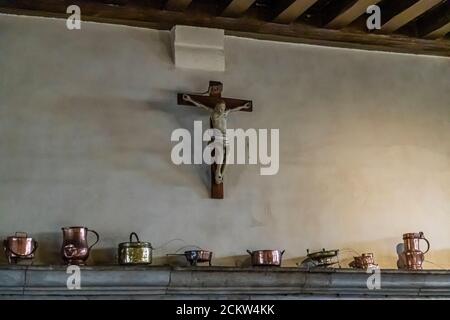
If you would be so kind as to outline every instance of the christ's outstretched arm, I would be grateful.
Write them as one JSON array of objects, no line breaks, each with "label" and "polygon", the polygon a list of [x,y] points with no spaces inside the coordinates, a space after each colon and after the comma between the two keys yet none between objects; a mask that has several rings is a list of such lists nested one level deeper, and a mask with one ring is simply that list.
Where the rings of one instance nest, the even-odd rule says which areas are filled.
[{"label": "christ's outstretched arm", "polygon": [[192,99],[189,95],[185,94],[183,94],[183,100],[189,102],[190,102],[195,105],[195,106],[200,107],[210,112],[212,111],[212,109]]},{"label": "christ's outstretched arm", "polygon": [[229,112],[233,112],[238,111],[245,109],[250,109],[252,105],[251,102],[248,102],[243,105],[238,107],[237,107],[233,109],[228,110],[227,113],[228,114]]}]

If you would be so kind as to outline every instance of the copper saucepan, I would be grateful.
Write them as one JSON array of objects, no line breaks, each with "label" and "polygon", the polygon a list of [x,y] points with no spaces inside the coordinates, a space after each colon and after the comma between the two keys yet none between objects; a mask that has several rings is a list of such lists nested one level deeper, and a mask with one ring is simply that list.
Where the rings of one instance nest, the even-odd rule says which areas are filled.
[{"label": "copper saucepan", "polygon": [[285,250],[279,251],[281,250],[259,250],[253,251],[247,250],[251,257],[251,261],[253,266],[281,266],[282,258],[283,253],[284,255]]},{"label": "copper saucepan", "polygon": [[176,254],[167,254],[167,256],[184,256],[191,266],[195,266],[198,264],[196,263],[201,263],[208,262],[211,267],[211,263],[213,252],[205,250],[187,250],[189,251],[184,251],[184,253]]},{"label": "copper saucepan", "polygon": [[373,253],[364,253],[360,256],[355,256],[353,261],[349,263],[350,268],[361,269],[375,268],[379,265],[375,264],[374,257]]},{"label": "copper saucepan", "polygon": [[23,232],[16,232],[14,236],[9,236],[4,242],[4,250],[7,257],[9,263],[17,263],[18,260],[23,259],[34,259],[34,254],[38,247],[38,243],[32,238],[28,237],[27,233]]}]

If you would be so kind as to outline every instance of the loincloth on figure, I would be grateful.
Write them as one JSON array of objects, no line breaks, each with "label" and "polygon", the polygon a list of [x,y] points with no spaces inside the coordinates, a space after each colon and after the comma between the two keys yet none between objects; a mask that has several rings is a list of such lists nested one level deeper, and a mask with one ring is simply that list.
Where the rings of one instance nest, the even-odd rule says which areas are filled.
[{"label": "loincloth on figure", "polygon": [[211,142],[216,142],[221,144],[226,147],[230,145],[229,139],[227,135],[225,134],[221,134],[219,135],[214,135],[212,138]]}]

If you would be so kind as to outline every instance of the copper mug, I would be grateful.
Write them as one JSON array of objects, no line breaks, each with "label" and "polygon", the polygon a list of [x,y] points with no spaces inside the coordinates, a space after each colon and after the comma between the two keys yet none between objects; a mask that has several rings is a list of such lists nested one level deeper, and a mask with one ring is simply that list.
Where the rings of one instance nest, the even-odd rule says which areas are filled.
[{"label": "copper mug", "polygon": [[16,232],[14,236],[9,236],[4,242],[4,250],[8,260],[9,264],[16,263],[22,259],[33,259],[35,251],[37,250],[38,244],[33,238],[28,237],[27,233],[23,232]]},{"label": "copper mug", "polygon": [[[404,262],[404,268],[411,270],[421,270],[423,262],[425,259],[424,254],[428,252],[430,248],[430,244],[428,240],[424,236],[423,231],[418,233],[409,233],[403,234],[404,250],[402,254]],[[424,240],[427,244],[427,249],[424,253],[420,249],[420,240]]]},{"label": "copper mug", "polygon": [[[89,229],[85,227],[78,226],[74,227],[62,227],[63,237],[63,242],[61,250],[61,254],[64,262],[67,264],[84,265],[86,261],[89,257],[90,251],[93,246],[98,243],[99,239],[99,234],[95,231]],[[92,232],[96,237],[96,241],[90,246],[88,246],[88,232]]]}]

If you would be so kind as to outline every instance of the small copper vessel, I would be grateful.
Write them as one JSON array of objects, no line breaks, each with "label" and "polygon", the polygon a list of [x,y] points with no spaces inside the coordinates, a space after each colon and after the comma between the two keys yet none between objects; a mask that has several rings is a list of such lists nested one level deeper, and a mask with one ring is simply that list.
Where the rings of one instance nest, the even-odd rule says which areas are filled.
[{"label": "small copper vessel", "polygon": [[251,262],[253,266],[281,266],[282,259],[283,253],[284,255],[285,250],[279,251],[281,250],[259,250],[253,251],[247,250],[247,251],[251,257]]},{"label": "small copper vessel", "polygon": [[[62,260],[67,264],[84,265],[89,256],[91,248],[99,241],[99,235],[96,231],[88,229],[89,228],[78,226],[73,227],[62,227],[63,237],[63,242],[61,250]],[[88,246],[87,236],[88,238],[88,232],[92,232],[96,237],[96,241],[90,246]]]},{"label": "small copper vessel", "polygon": [[[409,270],[421,270],[423,262],[425,258],[424,254],[428,252],[430,248],[430,244],[428,240],[424,236],[423,231],[418,233],[407,233],[403,234],[404,250],[402,254],[404,264],[403,268]],[[420,240],[424,240],[427,244],[427,249],[424,253],[420,249]]]},{"label": "small copper vessel", "polygon": [[4,250],[9,263],[11,264],[15,264],[22,259],[25,260],[29,259],[30,260],[34,258],[34,254],[38,247],[38,243],[32,238],[28,237],[27,232],[16,232],[14,236],[9,236],[4,242]]},{"label": "small copper vessel", "polygon": [[373,253],[364,253],[360,256],[358,256],[354,257],[354,261],[350,262],[349,266],[352,268],[359,269],[378,268],[378,266],[374,261],[374,257]]}]

